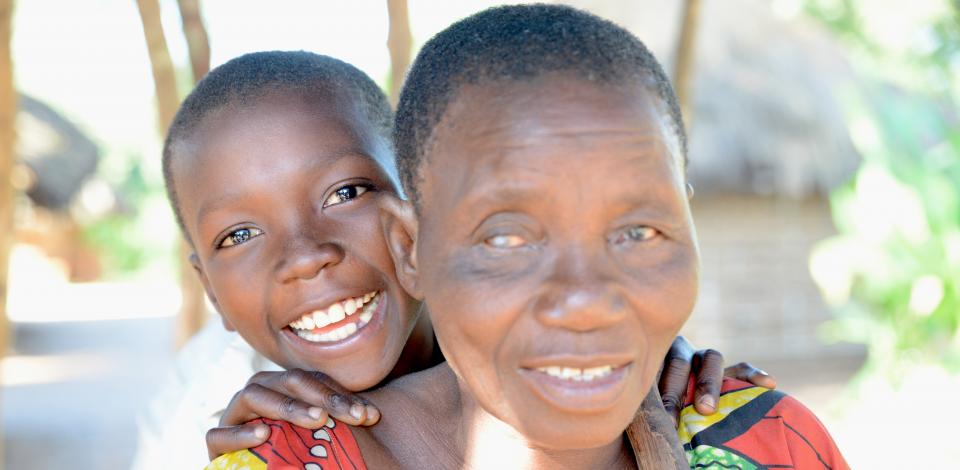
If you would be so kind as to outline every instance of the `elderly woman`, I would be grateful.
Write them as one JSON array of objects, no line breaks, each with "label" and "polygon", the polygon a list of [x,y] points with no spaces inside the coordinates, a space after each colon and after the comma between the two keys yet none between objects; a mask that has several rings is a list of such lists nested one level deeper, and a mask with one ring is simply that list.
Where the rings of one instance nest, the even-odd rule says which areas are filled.
[{"label": "elderly woman", "polygon": [[272,436],[264,446],[215,459],[210,468],[222,468],[241,461],[253,468],[457,468],[504,465],[532,468],[632,468],[653,460],[685,466],[678,454],[682,443],[691,468],[844,468],[848,467],[825,429],[800,403],[779,393],[727,380],[717,415],[703,417],[689,406],[681,416],[680,442],[672,449],[629,445],[650,438],[650,426],[632,426],[646,394],[654,386],[661,358],[694,307],[698,283],[698,250],[688,202],[685,133],[674,94],[662,69],[642,43],[617,25],[567,7],[536,5],[490,9],[452,25],[424,45],[405,84],[397,113],[395,135],[401,177],[410,201],[381,195],[383,225],[400,282],[408,293],[426,304],[446,363],[399,379],[366,396],[381,408],[384,422],[373,428],[350,428],[334,421],[314,432],[271,420]]}]

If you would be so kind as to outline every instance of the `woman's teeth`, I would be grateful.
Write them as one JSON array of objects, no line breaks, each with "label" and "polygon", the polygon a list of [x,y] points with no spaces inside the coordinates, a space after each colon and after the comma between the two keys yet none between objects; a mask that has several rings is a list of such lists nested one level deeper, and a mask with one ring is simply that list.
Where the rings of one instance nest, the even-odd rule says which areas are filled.
[{"label": "woman's teeth", "polygon": [[[342,340],[354,334],[362,327],[370,321],[379,302],[379,292],[374,291],[355,298],[350,298],[333,304],[325,309],[315,311],[304,315],[299,319],[288,326],[300,337],[308,341],[317,342],[334,342]],[[346,317],[356,315],[357,319],[329,331],[314,333],[313,330],[343,321]]]},{"label": "woman's teeth", "polygon": [[607,376],[613,371],[614,367],[610,365],[601,366],[583,369],[577,368],[555,366],[541,367],[535,369],[550,376],[566,380],[581,381],[590,381]]}]

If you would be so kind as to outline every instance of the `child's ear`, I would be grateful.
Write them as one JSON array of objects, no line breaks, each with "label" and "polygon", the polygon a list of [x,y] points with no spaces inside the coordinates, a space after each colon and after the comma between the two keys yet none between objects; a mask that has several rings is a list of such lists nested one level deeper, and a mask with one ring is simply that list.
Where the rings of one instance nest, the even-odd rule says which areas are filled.
[{"label": "child's ear", "polygon": [[419,287],[419,277],[416,250],[416,245],[418,229],[418,221],[412,204],[391,194],[381,193],[380,202],[380,217],[386,241],[395,266],[397,277],[403,288],[415,299],[422,300],[423,297]]},{"label": "child's ear", "polygon": [[229,331],[237,331],[222,313],[220,306],[209,284],[209,282],[203,270],[196,253],[191,253],[189,256],[189,262],[196,272],[200,280],[206,294],[211,303],[217,311],[225,328]]}]

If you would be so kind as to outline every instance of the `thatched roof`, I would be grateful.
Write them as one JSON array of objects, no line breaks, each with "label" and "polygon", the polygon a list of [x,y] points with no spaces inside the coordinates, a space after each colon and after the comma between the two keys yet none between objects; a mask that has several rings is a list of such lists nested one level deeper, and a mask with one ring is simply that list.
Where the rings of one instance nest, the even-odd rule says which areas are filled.
[{"label": "thatched roof", "polygon": [[44,103],[25,95],[20,95],[19,112],[17,119],[17,157],[29,168],[33,175],[31,183],[26,192],[33,202],[40,206],[56,210],[63,210],[67,209],[87,178],[95,171],[98,158],[98,147],[74,125]]},{"label": "thatched roof", "polygon": [[[690,176],[698,193],[721,192],[766,194],[798,198],[825,193],[848,178],[860,161],[851,143],[838,96],[855,79],[838,46],[829,33],[806,18],[780,19],[771,10],[771,2],[763,0],[702,1],[694,65],[694,108],[690,131]],[[585,0],[576,3],[604,16],[617,19],[641,38],[672,71],[682,1],[640,0],[629,2],[616,2],[609,0]]]}]

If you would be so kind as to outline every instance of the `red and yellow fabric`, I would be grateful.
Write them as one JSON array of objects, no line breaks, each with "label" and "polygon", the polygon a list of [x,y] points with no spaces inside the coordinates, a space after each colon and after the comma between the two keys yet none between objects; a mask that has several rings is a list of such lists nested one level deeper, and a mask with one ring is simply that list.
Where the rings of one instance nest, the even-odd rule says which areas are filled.
[{"label": "red and yellow fabric", "polygon": [[255,448],[231,453],[218,457],[205,468],[209,470],[327,470],[331,469],[366,470],[359,448],[348,426],[331,419],[320,429],[312,430],[301,428],[285,422],[266,419],[258,419],[251,422],[262,422],[271,427],[271,435],[265,443]]},{"label": "red and yellow fabric", "polygon": [[716,413],[709,416],[698,415],[692,406],[693,386],[689,390],[684,408],[681,413],[679,435],[692,469],[738,469],[745,470],[790,469],[844,470],[849,468],[832,438],[814,414],[795,399],[775,390],[770,390],[732,379],[725,379]]}]

